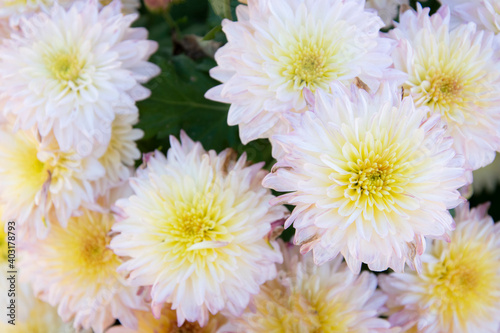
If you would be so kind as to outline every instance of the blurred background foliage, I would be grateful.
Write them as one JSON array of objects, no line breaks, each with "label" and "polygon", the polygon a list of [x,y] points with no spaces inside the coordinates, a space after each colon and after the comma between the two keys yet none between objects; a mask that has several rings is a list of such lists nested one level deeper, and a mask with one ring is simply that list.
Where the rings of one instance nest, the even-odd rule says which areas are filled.
[{"label": "blurred background foliage", "polygon": [[[151,60],[162,68],[162,74],[150,81],[147,86],[152,92],[151,98],[139,103],[140,121],[137,127],[145,131],[145,136],[138,144],[143,153],[158,149],[166,153],[169,147],[169,135],[179,136],[180,129],[184,129],[191,138],[202,143],[205,149],[214,149],[219,152],[228,147],[232,148],[240,154],[246,152],[249,160],[253,162],[266,162],[266,168],[270,169],[274,162],[271,153],[271,147],[267,140],[258,140],[243,146],[239,138],[237,126],[228,126],[226,122],[229,105],[211,101],[204,98],[205,91],[219,83],[209,76],[209,70],[216,65],[213,56],[217,48],[227,42],[221,28],[222,19],[236,19],[235,8],[240,3],[236,0],[175,0],[165,11],[151,12],[143,5],[140,17],[134,25],[146,27],[149,31],[149,38],[158,42],[159,48]],[[489,201],[493,203],[500,202],[500,192],[498,188],[494,193],[484,193],[473,195],[470,200],[472,206]],[[432,13],[440,7],[436,0],[419,1],[423,7],[430,7]],[[500,220],[500,205],[492,204],[489,211],[495,220]],[[288,239],[293,233],[293,227],[284,232],[283,238]],[[410,5],[415,9],[417,1],[411,0]]]}]

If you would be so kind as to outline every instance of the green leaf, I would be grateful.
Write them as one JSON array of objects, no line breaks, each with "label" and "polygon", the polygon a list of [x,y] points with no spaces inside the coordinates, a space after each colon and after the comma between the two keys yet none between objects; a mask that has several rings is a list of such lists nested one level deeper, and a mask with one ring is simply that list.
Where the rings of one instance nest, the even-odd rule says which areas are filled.
[{"label": "green leaf", "polygon": [[216,36],[216,34],[222,31],[222,27],[221,25],[217,25],[208,32],[203,38],[204,41],[211,40],[213,40]]},{"label": "green leaf", "polygon": [[138,104],[140,112],[140,121],[137,127],[141,128],[145,133],[144,137],[138,144],[142,152],[147,152],[162,147],[165,151],[170,145],[168,139],[170,135],[178,136],[181,129],[185,130],[193,140],[202,142],[205,149],[214,149],[218,151],[230,147],[240,154],[246,152],[249,160],[254,162],[265,161],[268,168],[272,165],[271,146],[267,140],[256,140],[244,146],[240,141],[237,126],[227,126],[227,113],[229,105],[215,102],[205,99],[204,95],[206,91],[217,84],[198,63],[183,55],[173,57],[171,61],[164,61],[159,64],[162,69],[162,74],[147,84],[152,93],[150,98]]},{"label": "green leaf", "polygon": [[230,0],[209,0],[210,3],[215,13],[221,17],[231,19],[232,17],[231,9]]}]

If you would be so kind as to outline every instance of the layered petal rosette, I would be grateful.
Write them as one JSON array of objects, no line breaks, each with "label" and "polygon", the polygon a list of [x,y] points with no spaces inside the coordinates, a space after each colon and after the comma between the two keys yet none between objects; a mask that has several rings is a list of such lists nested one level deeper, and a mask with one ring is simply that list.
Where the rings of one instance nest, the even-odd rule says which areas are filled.
[{"label": "layered petal rosette", "polygon": [[436,14],[429,16],[429,8],[422,9],[419,4],[418,11],[408,10],[402,15],[396,29],[388,34],[398,41],[398,45],[394,51],[394,66],[409,75],[403,86],[405,95],[413,97],[416,105],[429,107],[432,113],[440,114],[447,125],[447,134],[453,137],[455,150],[466,157],[466,167],[474,170],[491,163],[500,147],[500,73],[499,50],[495,43],[493,33],[479,30],[474,23],[460,25],[450,30],[450,17],[448,7],[441,7]]},{"label": "layered petal rosette", "polygon": [[16,221],[20,237],[29,236],[45,237],[54,221],[66,226],[68,220],[83,203],[94,203],[96,194],[91,184],[103,177],[106,171],[94,153],[84,156],[75,150],[62,151],[53,136],[47,136],[43,140],[35,130],[20,130],[14,133],[11,126],[7,123],[0,128],[0,159],[4,162],[0,163],[0,202],[5,205],[4,217],[8,220]]},{"label": "layered petal rosette", "polygon": [[130,286],[126,279],[126,274],[116,271],[123,260],[108,247],[111,239],[110,231],[115,219],[111,214],[91,211],[83,208],[80,216],[71,218],[66,229],[56,223],[46,239],[24,245],[26,250],[19,267],[31,284],[36,295],[53,306],[57,307],[57,313],[66,322],[72,320],[74,329],[91,329],[97,333],[101,333],[118,319],[124,325],[131,328],[137,328],[137,320],[133,310],[147,310],[142,296],[138,292],[138,288]]},{"label": "layered petal rosette", "polygon": [[427,252],[422,256],[423,268],[420,276],[413,272],[399,273],[379,276],[382,289],[389,297],[388,306],[391,314],[389,318],[392,324],[402,327],[405,332],[441,333],[448,332],[464,333],[471,332],[497,333],[500,327],[500,224],[495,224],[492,218],[486,214],[489,205],[482,205],[470,210],[467,203],[457,208],[455,219],[457,226],[451,236],[451,242],[436,240],[431,242]]},{"label": "layered petal rosette", "polygon": [[[57,3],[65,7],[69,7],[74,3],[83,0],[9,0],[0,0],[0,19],[12,19],[13,22],[18,22],[21,15],[32,14],[41,11],[47,11],[52,6]],[[122,8],[122,12],[126,14],[135,13],[140,6],[140,0],[120,0]],[[113,0],[98,0],[99,6],[105,6],[111,3]]]},{"label": "layered petal rosette", "polygon": [[[41,332],[64,333],[92,333],[92,330],[77,330],[73,327],[71,322],[64,322],[57,312],[57,308],[36,298],[31,287],[25,283],[17,283],[15,293],[16,293],[15,302],[15,313],[13,317],[3,315],[0,321],[0,330],[4,333],[28,333]],[[1,291],[5,291],[9,289],[10,285],[4,287],[3,283],[9,283],[9,280],[0,282]],[[11,304],[9,299],[15,299],[5,297],[7,302],[1,304],[4,309]]]},{"label": "layered petal rosette", "polygon": [[418,266],[419,256],[424,250],[424,236],[447,238],[447,234],[453,227],[453,220],[448,211],[463,201],[457,189],[466,183],[462,157],[455,155],[451,138],[445,136],[445,128],[438,114],[427,118],[428,108],[415,108],[412,98],[406,98],[400,103],[398,94],[386,87],[375,96],[371,96],[363,90],[353,87],[350,91],[339,84],[332,86],[333,96],[322,92],[317,93],[314,111],[289,118],[295,130],[290,134],[273,136],[285,152],[263,183],[267,187],[283,192],[289,192],[277,198],[274,202],[287,203],[296,206],[285,224],[286,228],[293,223],[296,230],[294,242],[301,246],[302,253],[313,250],[316,264],[322,264],[342,253],[353,272],[359,272],[361,263],[367,263],[371,270],[384,270],[389,267],[399,271],[403,270],[405,262]]},{"label": "layered petal rosette", "polygon": [[500,33],[500,3],[496,0],[476,0],[472,1],[466,0],[440,0],[441,3],[450,7],[453,18],[455,18],[457,22],[464,23],[474,22],[480,29],[488,30],[496,34]]},{"label": "layered petal rosette", "polygon": [[[140,85],[159,73],[157,66],[147,62],[148,57],[158,48],[156,42],[147,40],[147,31],[143,28],[130,28],[132,22],[137,18],[136,14],[123,16],[120,11],[120,4],[117,0],[101,9],[97,1],[76,2],[67,10],[56,4],[47,12],[42,12],[22,19],[19,23],[19,31],[14,33],[0,45],[0,100],[4,114],[16,115],[16,127],[26,129],[36,125],[43,138],[53,132],[62,150],[68,150],[77,147],[80,142],[93,137],[97,132],[109,133],[116,114],[129,114],[138,112],[134,102],[149,97],[150,91]],[[102,145],[107,143],[109,136],[103,138]]]},{"label": "layered petal rosette", "polygon": [[231,104],[228,116],[228,125],[239,125],[241,141],[245,143],[260,138],[268,138],[274,133],[288,132],[290,124],[282,115],[286,111],[303,112],[306,108],[305,92],[320,88],[327,89],[332,80],[340,80],[347,85],[358,78],[370,89],[376,89],[380,79],[393,75],[393,70],[388,68],[392,63],[389,54],[391,43],[388,39],[380,37],[378,31],[384,24],[375,13],[364,9],[364,1],[320,0],[250,0],[247,5],[237,6],[238,22],[223,20],[223,29],[229,42],[218,50],[215,56],[218,66],[211,70],[212,77],[224,83],[207,91],[207,98]]},{"label": "layered petal rosette", "polygon": [[377,290],[377,279],[375,275],[368,272],[356,275],[351,272],[340,257],[322,266],[315,266],[312,254],[300,255],[297,247],[292,248],[291,245],[285,245],[281,247],[285,258],[283,265],[278,266],[278,277],[262,286],[260,293],[254,297],[252,303],[242,316],[233,319],[220,331],[226,333],[251,333],[274,332],[300,333],[321,332],[325,333],[342,332],[391,332],[389,321],[378,318],[383,309],[387,297]]},{"label": "layered petal rosette", "polygon": [[203,327],[200,326],[198,322],[185,322],[179,327],[177,323],[177,316],[176,311],[171,309],[167,306],[164,306],[161,312],[160,318],[156,319],[150,311],[135,311],[136,316],[138,319],[138,325],[137,329],[132,329],[122,326],[115,326],[107,330],[106,333],[158,333],[162,332],[177,333],[216,333],[228,321],[222,314],[210,315],[207,324]]},{"label": "layered petal rosette", "polygon": [[134,165],[135,161],[141,157],[141,153],[137,147],[136,141],[142,138],[144,133],[141,129],[132,128],[138,121],[138,114],[120,114],[115,117],[112,124],[111,133],[111,137],[108,145],[99,147],[98,150],[105,151],[102,153],[100,152],[96,154],[100,156],[99,161],[104,167],[106,172],[104,176],[94,183],[94,187],[98,195],[105,195],[107,191],[111,188],[121,184],[122,182],[127,181],[131,174],[131,169]]},{"label": "layered petal rosette", "polygon": [[260,164],[248,166],[245,155],[235,161],[233,150],[228,149],[217,155],[215,151],[206,152],[200,143],[195,143],[182,131],[180,144],[175,138],[171,137],[171,147],[166,157],[158,151],[151,155],[146,155],[146,164],[137,170],[137,176],[130,179],[135,194],[128,199],[118,201],[117,205],[122,208],[125,218],[114,226],[113,231],[120,233],[111,241],[111,247],[117,254],[131,258],[119,268],[129,273],[132,284],[140,286],[151,286],[152,310],[156,317],[160,317],[161,308],[166,301],[177,312],[178,326],[182,326],[185,320],[192,322],[198,321],[201,326],[207,325],[210,313],[215,314],[224,309],[237,316],[248,304],[250,296],[257,293],[260,285],[276,275],[275,263],[282,260],[278,245],[266,237],[271,230],[271,223],[284,217],[286,208],[278,206],[273,207],[268,203],[274,196],[260,185],[266,173]]}]

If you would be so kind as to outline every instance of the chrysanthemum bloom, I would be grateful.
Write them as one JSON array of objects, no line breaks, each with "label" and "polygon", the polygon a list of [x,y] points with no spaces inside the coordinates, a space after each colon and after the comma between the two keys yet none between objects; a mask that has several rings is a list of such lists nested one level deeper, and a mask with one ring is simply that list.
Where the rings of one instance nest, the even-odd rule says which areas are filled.
[{"label": "chrysanthemum bloom", "polygon": [[182,131],[181,144],[172,136],[170,140],[171,146],[166,158],[160,151],[148,156],[145,168],[139,168],[136,177],[130,179],[135,195],[116,203],[128,217],[113,226],[113,231],[120,232],[111,242],[111,247],[117,254],[131,258],[121,266],[121,270],[130,271],[130,279],[134,285],[152,286],[151,294],[153,314],[158,318],[162,304],[168,302],[177,313],[179,327],[186,320],[191,322],[198,321],[202,327],[208,322],[209,311],[213,314],[225,309],[237,316],[247,306],[250,296],[257,293],[261,284],[275,277],[276,271],[273,264],[282,260],[278,245],[272,240],[269,244],[264,238],[271,229],[271,223],[284,217],[286,208],[278,206],[272,208],[269,203],[274,196],[260,185],[265,173],[260,163],[248,167],[245,155],[236,161],[232,150],[228,149],[217,155],[215,151],[206,152],[200,143],[195,143]]},{"label": "chrysanthemum bloom", "polygon": [[14,33],[0,47],[0,78],[3,83],[0,87],[0,98],[5,114],[14,114],[17,118],[17,126],[25,129],[36,125],[42,137],[47,136],[52,129],[62,150],[69,150],[87,137],[94,136],[96,131],[108,132],[116,113],[137,113],[135,102],[149,96],[150,91],[140,85],[159,72],[158,67],[146,61],[158,46],[155,42],[146,40],[147,32],[144,28],[129,28],[133,21],[137,18],[136,14],[124,16],[120,13],[120,4],[117,0],[100,10],[96,0],[77,2],[66,11],[58,5],[54,5],[49,13],[39,13],[21,20],[19,25],[20,33]]},{"label": "chrysanthemum bloom", "polygon": [[450,17],[448,8],[444,7],[429,18],[429,8],[422,9],[419,5],[418,12],[409,9],[400,18],[400,24],[388,34],[400,42],[393,53],[395,66],[409,75],[404,85],[404,94],[412,96],[417,106],[428,106],[432,113],[442,114],[442,118],[447,124],[447,134],[453,137],[455,150],[466,157],[466,164],[468,168],[476,169],[492,162],[496,151],[500,149],[500,70],[499,53],[494,44],[494,34],[478,30],[474,24],[461,25],[450,30],[449,23]]},{"label": "chrysanthemum bloom", "polygon": [[343,332],[389,332],[390,325],[388,321],[377,317],[383,311],[386,298],[381,292],[376,291],[377,279],[375,275],[365,271],[360,275],[356,275],[351,272],[340,257],[322,266],[315,266],[311,253],[302,256],[297,252],[298,247],[291,248],[286,245],[281,248],[285,259],[283,265],[279,265],[279,270],[277,278],[264,284],[261,288],[261,292],[253,298],[252,303],[242,316],[232,319],[229,324],[220,331],[224,332],[249,333],[274,332],[278,333]]},{"label": "chrysanthemum bloom", "polygon": [[[0,18],[9,18],[16,15],[40,11],[42,9],[46,9],[53,5],[57,1],[53,0],[0,0]],[[68,1],[64,0],[62,1]]]},{"label": "chrysanthemum bloom", "polygon": [[457,21],[463,23],[474,22],[481,29],[488,30],[496,34],[500,33],[500,3],[496,0],[476,0],[472,1],[464,0],[440,0],[441,4],[450,6],[452,16]]},{"label": "chrysanthemum bloom", "polygon": [[[5,333],[27,333],[42,332],[65,333],[77,333],[72,327],[70,323],[66,323],[57,315],[57,309],[38,299],[34,296],[33,291],[27,283],[20,283],[18,279],[24,276],[23,271],[17,270],[19,260],[23,255],[21,243],[16,236],[18,227],[16,223],[11,223],[3,218],[4,207],[0,204],[0,269],[5,275],[0,281],[0,307],[5,310],[0,320],[0,332]],[[12,246],[9,246],[8,242],[16,244],[15,253],[11,252],[9,256],[9,247],[12,252]],[[17,271],[14,280],[8,279],[13,275],[7,271]],[[11,310],[12,307],[11,300],[15,300],[15,308]],[[15,288],[11,288],[11,283],[15,284]],[[14,265],[14,269],[9,265]]]},{"label": "chrysanthemum bloom", "polygon": [[131,174],[130,167],[134,167],[134,162],[141,157],[140,151],[138,149],[135,141],[143,137],[143,130],[131,128],[138,122],[138,114],[116,115],[112,124],[111,137],[109,144],[103,147],[105,151],[99,159],[99,161],[104,167],[106,172],[105,176],[101,178],[95,183],[96,189],[96,193],[103,195],[112,187],[119,185],[122,182],[128,180]]},{"label": "chrysanthemum bloom", "polygon": [[39,237],[44,237],[54,219],[58,220],[62,225],[66,225],[68,219],[83,202],[94,202],[95,194],[90,183],[97,180],[105,175],[105,170],[93,154],[83,157],[74,150],[62,152],[53,136],[48,136],[41,140],[36,132],[31,130],[27,131],[20,130],[14,133],[9,125],[4,125],[0,130],[0,159],[4,162],[0,163],[0,203],[5,204],[5,219],[16,221],[19,231],[24,234],[25,230],[29,235],[35,234]]},{"label": "chrysanthemum bloom", "polygon": [[[59,4],[65,7],[69,7],[74,3],[82,0],[5,0],[0,0],[0,18],[13,18],[15,23],[19,21],[19,15],[35,13],[41,11],[46,11],[57,2]],[[121,0],[122,8],[122,12],[126,14],[135,13],[140,6],[140,0]],[[113,0],[97,0],[102,7],[110,4]]]},{"label": "chrysanthemum bloom", "polygon": [[121,326],[115,326],[106,331],[106,333],[156,333],[160,332],[179,333],[214,333],[227,322],[226,318],[220,314],[210,316],[207,324],[203,328],[196,322],[193,323],[189,322],[184,322],[181,327],[177,327],[177,318],[176,311],[170,309],[166,306],[162,310],[160,319],[156,319],[151,312],[145,311],[134,311],[138,320],[138,329],[132,329]]},{"label": "chrysanthemum bloom", "polygon": [[398,15],[399,8],[404,5],[409,6],[409,0],[367,0],[365,5],[367,9],[368,8],[375,9],[385,24],[385,27],[389,27],[392,26],[393,21]]},{"label": "chrysanthemum bloom", "polygon": [[468,203],[457,208],[455,220],[457,225],[451,236],[451,242],[433,241],[422,258],[423,266],[422,274],[418,275],[413,272],[395,273],[385,276],[379,276],[382,290],[389,295],[388,305],[392,313],[389,319],[394,325],[424,333],[471,332],[497,333],[500,327],[500,224],[495,224],[487,212],[488,204],[469,210]]},{"label": "chrysanthemum bloom", "polygon": [[[57,313],[57,309],[38,299],[33,294],[33,292],[29,285],[22,283],[18,283],[16,287],[16,298],[15,325],[8,323],[11,318],[5,314],[1,316],[0,325],[0,331],[3,333],[29,333],[40,332],[63,333],[91,333],[91,330],[84,330],[78,331],[73,328],[71,323],[67,323],[62,320]],[[7,305],[2,304],[2,308],[5,310]],[[8,289],[1,288],[3,292]],[[5,282],[1,281],[2,287]]]},{"label": "chrysanthemum bloom", "polygon": [[263,185],[282,192],[290,192],[279,197],[273,202],[282,202],[297,206],[285,224],[286,228],[293,223],[296,230],[294,242],[301,246],[302,254],[313,249],[316,264],[322,264],[342,253],[351,269],[359,273],[361,262],[367,263],[372,270],[384,270],[390,267],[398,271],[403,271],[405,261],[418,266],[418,256],[424,251],[424,236],[443,237],[453,228],[453,220],[448,211],[463,201],[457,189],[465,184],[463,160],[454,154],[451,138],[444,136],[444,125],[436,114],[427,119],[428,108],[415,108],[411,98],[405,98],[400,104],[398,95],[386,87],[375,96],[353,88],[349,91],[341,85],[331,85],[335,95],[328,95],[320,91],[316,96],[315,111],[289,118],[295,130],[290,134],[273,136],[286,153],[273,168],[273,172],[264,179]]},{"label": "chrysanthemum bloom", "polygon": [[58,313],[64,321],[74,320],[74,328],[91,328],[96,332],[102,332],[117,319],[125,326],[135,328],[137,324],[133,309],[147,310],[141,298],[137,293],[138,289],[129,285],[125,278],[125,274],[117,272],[118,267],[123,261],[108,247],[111,239],[110,230],[115,220],[111,214],[104,214],[86,209],[82,209],[82,215],[71,218],[66,229],[55,223],[51,231],[46,239],[34,243],[28,248],[19,266],[29,278],[36,295],[53,306],[57,306]]},{"label": "chrysanthemum bloom", "polygon": [[[138,10],[141,4],[140,0],[120,0],[121,6],[121,12],[125,14],[137,13]],[[59,0],[59,4],[61,4],[66,7],[68,7],[72,4],[76,2],[82,0]],[[106,6],[112,3],[114,1],[112,0],[98,0],[98,1],[101,6]]]},{"label": "chrysanthemum bloom", "polygon": [[228,116],[228,124],[233,125],[239,124],[241,139],[243,143],[259,138],[266,138],[275,133],[283,133],[289,131],[289,124],[282,114],[289,111],[302,112],[306,109],[304,89],[314,92],[318,88],[328,89],[329,84],[336,79],[348,84],[358,77],[371,89],[376,89],[379,80],[394,70],[387,69],[392,63],[389,54],[392,43],[388,39],[380,37],[378,31],[384,24],[374,12],[364,10],[364,0],[345,1],[339,0],[287,0],[265,1],[250,0],[247,5],[241,5],[236,8],[238,22],[223,20],[223,28],[229,42],[217,51],[215,56],[218,66],[210,71],[212,77],[224,83],[207,91],[207,98],[231,104]]}]

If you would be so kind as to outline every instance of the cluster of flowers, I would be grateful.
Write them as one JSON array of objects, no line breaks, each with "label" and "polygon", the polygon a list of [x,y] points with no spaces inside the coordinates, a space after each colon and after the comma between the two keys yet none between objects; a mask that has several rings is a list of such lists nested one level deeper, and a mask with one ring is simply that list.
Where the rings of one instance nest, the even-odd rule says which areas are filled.
[{"label": "cluster of flowers", "polygon": [[[16,327],[0,323],[3,332],[67,332],[86,329],[96,332],[287,332],[500,332],[500,227],[487,214],[487,204],[470,209],[464,196],[474,177],[471,172],[491,163],[500,147],[500,8],[494,0],[468,2],[448,0],[433,16],[418,4],[416,12],[403,2],[350,0],[249,0],[237,7],[237,21],[222,21],[228,43],[216,52],[217,67],[210,74],[223,83],[207,92],[207,98],[231,104],[227,123],[239,126],[241,141],[269,138],[277,161],[270,173],[229,149],[216,154],[181,132],[180,141],[173,137],[167,155],[157,151],[143,155],[143,164],[135,171],[132,165],[141,156],[134,142],[143,134],[132,126],[139,120],[135,102],[148,97],[149,91],[140,85],[160,72],[147,58],[157,49],[144,29],[131,27],[137,2],[101,4],[96,0],[60,2],[30,0],[24,3],[1,0],[0,18],[4,20],[0,48],[0,159],[0,200],[2,220],[16,220],[20,261],[22,306]],[[402,9],[396,28],[381,34],[380,29],[387,25],[373,8],[385,8],[391,18],[398,6]],[[295,246],[276,239],[278,233],[293,224]],[[363,263],[372,271],[395,270],[389,275],[360,270]],[[270,189],[285,193],[275,198]],[[283,204],[295,206],[290,214]]]}]

